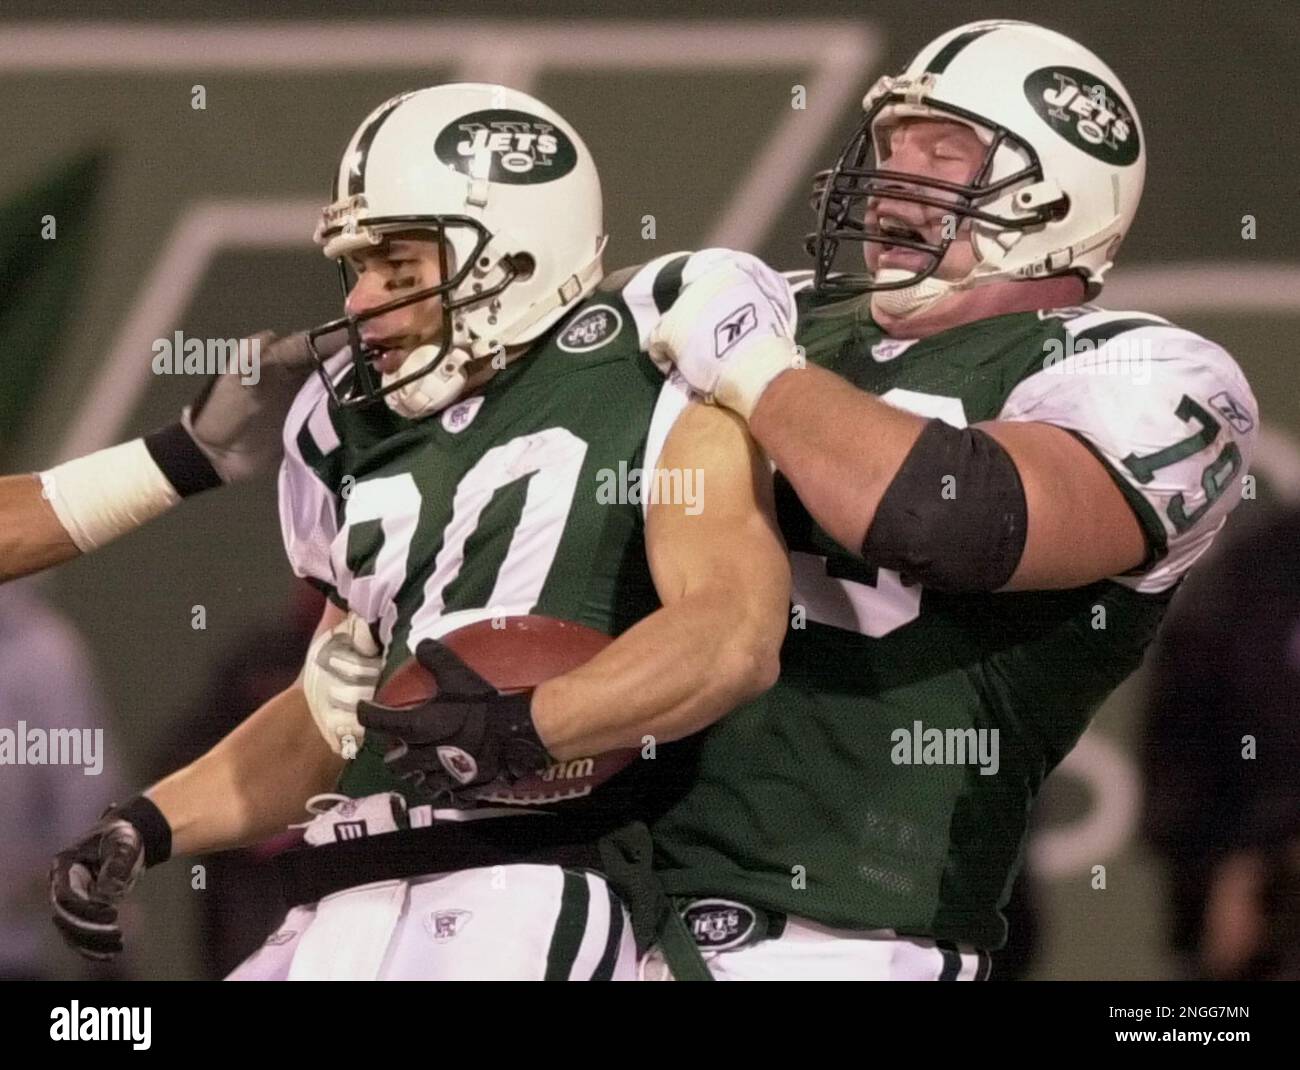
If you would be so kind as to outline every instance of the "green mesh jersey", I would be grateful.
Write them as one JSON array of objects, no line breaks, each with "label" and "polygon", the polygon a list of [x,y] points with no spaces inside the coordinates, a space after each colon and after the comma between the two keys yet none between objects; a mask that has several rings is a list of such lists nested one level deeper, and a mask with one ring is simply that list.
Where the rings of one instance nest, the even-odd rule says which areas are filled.
[{"label": "green mesh jersey", "polygon": [[[659,605],[646,561],[642,514],[633,484],[664,380],[643,351],[649,331],[679,290],[689,254],[675,254],[609,277],[524,356],[497,374],[480,392],[423,421],[404,420],[382,405],[343,410],[329,404],[324,385],[314,377],[297,398],[287,421],[280,489],[282,525],[288,556],[296,572],[321,586],[333,600],[370,621],[386,652],[385,677],[406,660],[419,639],[439,636],[483,618],[532,613],[574,621],[615,636]],[[382,766],[383,742],[370,732],[360,755],[348,765],[339,789],[355,796],[402,787]],[[340,378],[352,373],[345,353],[330,368]]]},{"label": "green mesh jersey", "polygon": [[848,930],[888,929],[996,949],[1006,938],[1002,908],[1023,853],[1030,807],[1045,777],[1073,747],[1104,697],[1138,665],[1181,574],[1207,547],[1241,492],[1236,483],[1248,462],[1258,418],[1254,398],[1232,359],[1218,347],[1157,317],[1084,308],[1001,316],[911,342],[888,338],[870,319],[864,302],[822,303],[801,291],[799,337],[810,360],[900,407],[959,426],[996,419],[1045,421],[1070,429],[1102,460],[1133,506],[1147,536],[1150,558],[1136,573],[1067,591],[962,596],[929,591],[840,548],[819,528],[778,473],[778,510],[794,568],[794,606],[778,684],[769,693],[725,717],[700,739],[694,785],[653,827],[661,876],[672,894],[733,898]]}]

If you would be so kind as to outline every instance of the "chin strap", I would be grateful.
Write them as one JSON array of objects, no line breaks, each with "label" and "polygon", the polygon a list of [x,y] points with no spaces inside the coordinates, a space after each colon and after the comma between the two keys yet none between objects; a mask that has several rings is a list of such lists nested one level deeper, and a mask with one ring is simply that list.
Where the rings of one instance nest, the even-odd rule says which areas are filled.
[{"label": "chin strap", "polygon": [[600,241],[595,254],[591,260],[562,283],[552,295],[529,306],[521,316],[495,333],[495,341],[507,346],[518,344],[518,340],[528,335],[536,325],[556,310],[567,306],[590,293],[603,276],[603,254],[609,238],[605,235]]},{"label": "chin strap", "polygon": [[[938,302],[953,293],[969,287],[971,283],[969,277],[958,284],[930,277],[922,280],[911,286],[893,290],[876,291],[872,293],[871,304],[873,314],[906,319],[930,308]],[[900,281],[911,274],[898,268],[890,268],[879,271],[878,276],[881,282]]]},{"label": "chin strap", "polygon": [[[517,339],[529,340],[533,328],[557,310],[564,308],[589,294],[603,275],[602,260],[608,238],[603,236],[593,258],[557,288],[553,294],[532,304],[515,320],[495,331],[491,338],[480,336],[467,341],[457,340],[429,372],[400,388],[385,395],[385,401],[395,413],[409,419],[420,419],[432,415],[454,403],[464,390],[474,364],[497,356],[508,365],[522,353],[510,355],[506,347],[518,345]],[[437,345],[424,345],[411,351],[397,370],[382,376],[383,385],[387,386],[413,374],[437,357]]]},{"label": "chin strap", "polygon": [[438,346],[430,344],[417,347],[409,353],[399,368],[382,376],[382,383],[386,387],[414,373],[436,358],[438,363],[425,374],[384,395],[385,401],[392,411],[408,419],[417,420],[433,414],[453,403],[465,388],[468,377],[467,367],[474,359],[473,354],[463,346],[453,346],[438,359]]}]

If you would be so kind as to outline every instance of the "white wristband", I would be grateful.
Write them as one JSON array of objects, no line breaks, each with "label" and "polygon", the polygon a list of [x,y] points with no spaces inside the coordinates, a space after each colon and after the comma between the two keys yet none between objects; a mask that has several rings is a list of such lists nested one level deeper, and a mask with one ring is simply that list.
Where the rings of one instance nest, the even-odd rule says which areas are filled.
[{"label": "white wristband", "polygon": [[140,526],[174,506],[181,498],[151,457],[142,439],[136,439],[59,465],[40,474],[44,496],[78,549],[87,553]]},{"label": "white wristband", "polygon": [[752,345],[742,360],[733,361],[722,371],[714,391],[714,400],[749,420],[762,394],[776,377],[788,370],[802,366],[803,359],[799,350],[786,338],[774,337],[766,341]]}]

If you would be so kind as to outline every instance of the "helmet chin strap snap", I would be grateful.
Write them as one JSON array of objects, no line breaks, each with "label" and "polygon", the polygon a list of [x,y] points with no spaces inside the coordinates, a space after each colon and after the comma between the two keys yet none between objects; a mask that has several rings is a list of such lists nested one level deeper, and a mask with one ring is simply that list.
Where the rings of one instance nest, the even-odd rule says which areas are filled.
[{"label": "helmet chin strap snap", "polygon": [[[874,314],[906,319],[930,308],[945,297],[966,287],[967,282],[955,283],[930,277],[919,281],[914,285],[898,289],[874,291],[871,296],[871,307]],[[884,268],[876,273],[877,280],[886,284],[905,280],[913,273],[897,268]]]},{"label": "helmet chin strap snap", "polygon": [[[425,374],[384,395],[387,406],[397,414],[408,419],[417,420],[432,415],[454,402],[464,390],[468,379],[467,365],[474,359],[469,349],[453,347],[443,355],[436,365]],[[382,383],[386,387],[416,373],[438,357],[438,347],[430,344],[416,347],[408,355],[396,371],[383,373]]]}]

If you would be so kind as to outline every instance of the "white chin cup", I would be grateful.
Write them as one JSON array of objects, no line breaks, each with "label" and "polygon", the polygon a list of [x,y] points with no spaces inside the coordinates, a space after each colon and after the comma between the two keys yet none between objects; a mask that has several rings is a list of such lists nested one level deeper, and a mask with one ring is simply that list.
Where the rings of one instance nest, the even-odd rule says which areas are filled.
[{"label": "white chin cup", "polygon": [[[467,378],[466,366],[472,359],[472,355],[467,349],[456,347],[447,351],[432,369],[399,389],[386,394],[385,400],[391,410],[408,419],[417,420],[436,413],[454,402],[465,389]],[[382,383],[386,387],[418,371],[436,357],[437,349],[434,345],[422,345],[411,351],[397,370],[382,374]]]},{"label": "white chin cup", "polygon": [[[874,314],[898,318],[908,318],[930,308],[938,302],[962,287],[930,276],[910,286],[897,289],[872,292],[871,307]],[[876,273],[876,280],[885,283],[901,281],[915,274],[899,268],[883,268]]]}]

